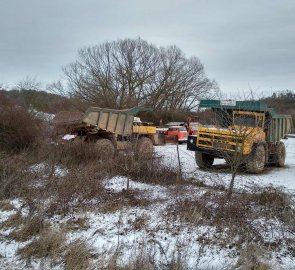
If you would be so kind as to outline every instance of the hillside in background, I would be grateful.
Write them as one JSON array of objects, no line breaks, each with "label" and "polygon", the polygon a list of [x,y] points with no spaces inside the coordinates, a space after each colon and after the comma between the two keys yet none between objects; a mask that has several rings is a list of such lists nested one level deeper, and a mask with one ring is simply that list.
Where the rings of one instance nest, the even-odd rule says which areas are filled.
[{"label": "hillside in background", "polygon": [[66,97],[56,94],[50,93],[45,91],[29,90],[0,90],[0,96],[4,97],[8,100],[13,103],[21,106],[27,108],[35,109],[35,110],[47,113],[54,114],[60,111],[66,110],[69,111],[78,111],[85,110],[88,106],[76,99]]}]

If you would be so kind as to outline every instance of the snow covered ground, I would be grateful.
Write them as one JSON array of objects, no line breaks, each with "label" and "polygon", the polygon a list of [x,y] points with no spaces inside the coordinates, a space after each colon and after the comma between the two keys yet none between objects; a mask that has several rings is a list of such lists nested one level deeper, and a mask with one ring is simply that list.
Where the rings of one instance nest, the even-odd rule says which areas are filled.
[{"label": "snow covered ground", "polygon": [[[281,168],[274,167],[266,168],[265,172],[259,175],[247,174],[237,175],[235,188],[247,188],[254,184],[263,185],[271,185],[284,187],[288,191],[295,194],[295,138],[289,138],[284,141],[287,153],[285,167]],[[203,171],[199,169],[195,162],[194,152],[186,150],[187,145],[179,145],[179,150],[182,169],[186,177],[193,177],[193,178],[205,180],[207,185],[220,184],[228,186],[230,179],[230,174],[223,171],[217,167],[215,171]],[[177,153],[177,149],[176,145],[157,146],[155,152],[160,156],[164,156],[166,164],[170,166],[178,166]],[[216,165],[225,164],[224,160],[220,159],[216,159],[213,164]]]},{"label": "snow covered ground", "polygon": [[[184,265],[189,269],[229,269],[237,263],[239,252],[230,246],[223,247],[213,244],[204,244],[203,240],[210,241],[216,233],[226,233],[224,232],[217,232],[215,227],[205,226],[189,226],[178,219],[174,220],[166,219],[164,216],[167,205],[175,203],[178,199],[169,187],[151,184],[142,183],[130,180],[130,190],[141,191],[144,197],[156,202],[146,207],[128,207],[114,212],[106,213],[91,211],[75,213],[65,217],[55,216],[47,220],[54,226],[61,226],[70,220],[85,219],[88,226],[67,232],[67,244],[78,239],[85,240],[93,249],[99,258],[108,261],[115,251],[119,254],[118,260],[123,264],[133,259],[135,260],[140,253],[146,252],[158,262],[159,269],[164,265],[171,263],[172,258],[182,260]],[[295,138],[291,138],[285,141],[287,150],[286,168],[268,168],[262,175],[251,175],[245,174],[237,176],[235,189],[244,189],[251,188],[252,184],[282,186],[290,193],[295,193]],[[228,185],[230,178],[230,174],[220,170],[219,167],[213,172],[199,170],[194,159],[194,152],[186,150],[186,145],[180,145],[179,149],[182,170],[186,178],[194,178],[204,181],[208,185]],[[25,244],[4,238],[10,233],[11,229],[0,229],[0,269],[26,269],[24,263],[16,253],[17,249]],[[284,256],[281,250],[279,254],[271,253],[261,259],[268,262],[273,269],[294,269],[295,259],[292,255]],[[276,220],[255,220],[256,226],[270,226],[272,234],[261,235],[268,241],[279,241],[288,232],[287,228],[281,234],[281,224]],[[170,166],[178,166],[176,145],[155,146],[155,152],[164,158],[165,163]],[[105,188],[114,192],[119,192],[125,189],[127,178],[118,176],[104,181]],[[0,211],[0,222],[4,221],[19,209],[26,215],[26,209],[22,207],[22,203],[19,199],[10,202],[16,210],[6,211]],[[190,196],[203,194],[204,189],[193,186],[185,187],[180,196]],[[33,269],[41,268],[45,269],[63,269],[62,262],[54,266],[35,260],[32,265]],[[44,164],[38,164],[30,170],[45,170]],[[61,177],[66,174],[66,170],[62,169],[56,174]],[[217,160],[216,165],[224,164],[223,160]]]}]

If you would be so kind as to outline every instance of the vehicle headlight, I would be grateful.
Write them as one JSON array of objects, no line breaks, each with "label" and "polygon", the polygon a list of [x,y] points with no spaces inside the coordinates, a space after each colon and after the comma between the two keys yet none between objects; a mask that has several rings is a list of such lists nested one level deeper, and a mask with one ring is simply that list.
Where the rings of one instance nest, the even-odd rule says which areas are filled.
[{"label": "vehicle headlight", "polygon": [[193,139],[190,139],[190,143],[193,144]]}]

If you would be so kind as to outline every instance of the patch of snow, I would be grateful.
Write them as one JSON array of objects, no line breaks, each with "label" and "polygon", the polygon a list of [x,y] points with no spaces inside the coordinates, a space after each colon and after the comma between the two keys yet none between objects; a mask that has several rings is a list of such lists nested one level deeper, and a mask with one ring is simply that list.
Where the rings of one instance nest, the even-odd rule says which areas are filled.
[{"label": "patch of snow", "polygon": [[33,173],[40,173],[45,175],[46,176],[47,176],[51,173],[52,169],[54,170],[53,174],[58,177],[63,177],[67,175],[68,174],[68,170],[64,168],[59,165],[54,165],[54,168],[53,168],[48,164],[43,162],[41,163],[35,164],[30,167],[29,170]]},{"label": "patch of snow", "polygon": [[50,123],[53,119],[55,116],[55,114],[46,113],[41,111],[38,111],[34,109],[33,109],[29,112],[31,112],[31,114],[35,115],[33,116],[40,120],[45,121]]},{"label": "patch of snow", "polygon": [[[235,187],[237,189],[246,189],[254,184],[263,185],[273,185],[277,187],[281,186],[291,193],[295,195],[295,182],[294,178],[295,172],[295,138],[290,138],[286,140],[283,140],[286,146],[286,158],[285,167],[282,168],[274,167],[267,168],[261,175],[247,174],[240,174],[236,176]],[[194,155],[195,153],[186,149],[186,145],[179,145],[179,150],[181,166],[185,177],[198,179],[200,180],[204,180],[207,185],[220,185],[228,186],[231,179],[231,174],[229,173],[218,170],[212,171],[208,171],[200,170],[196,164]],[[176,145],[167,145],[165,146],[156,146],[155,151],[158,155],[163,157],[166,165],[174,167],[178,165],[177,154],[177,149]],[[223,159],[216,159],[213,165],[221,165],[226,163]]]},{"label": "patch of snow", "polygon": [[62,139],[65,140],[71,140],[77,137],[77,135],[76,135],[67,134],[63,136]]},{"label": "patch of snow", "polygon": [[295,235],[290,231],[288,227],[282,224],[279,220],[275,219],[268,219],[270,220],[262,219],[256,219],[251,222],[251,223],[259,232],[261,236],[265,243],[275,243],[278,241],[284,241],[284,239],[291,239],[295,240]]},{"label": "patch of snow", "polygon": [[[149,197],[150,199],[165,198],[167,197],[167,188],[164,187],[159,185],[142,183],[129,179],[129,188],[132,190],[137,190],[144,191],[143,195]],[[110,189],[115,192],[120,192],[125,189],[126,191],[128,178],[120,176],[117,176],[110,179],[104,180],[104,184],[105,188]]]}]

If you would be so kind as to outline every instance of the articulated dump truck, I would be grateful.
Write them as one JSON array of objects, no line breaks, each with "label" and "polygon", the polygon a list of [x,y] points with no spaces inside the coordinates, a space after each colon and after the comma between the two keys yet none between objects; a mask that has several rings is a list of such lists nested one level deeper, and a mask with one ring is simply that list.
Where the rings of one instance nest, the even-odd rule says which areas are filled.
[{"label": "articulated dump truck", "polygon": [[280,141],[290,132],[293,125],[291,115],[286,115],[276,114],[272,108],[268,107],[265,103],[256,101],[231,101],[209,100],[201,100],[200,105],[201,108],[211,108],[214,113],[214,126],[202,127],[198,129],[197,135],[189,136],[187,146],[188,150],[195,151],[195,157],[197,165],[202,169],[212,168],[213,163],[215,158],[223,158],[231,165],[238,162],[245,167],[246,171],[252,173],[261,173],[266,166],[272,165],[280,167],[284,167],[286,152],[284,142]]},{"label": "articulated dump truck", "polygon": [[151,108],[135,107],[131,109],[123,110],[118,110],[95,107],[90,107],[86,112],[84,117],[80,123],[75,123],[70,126],[70,138],[74,138],[73,141],[79,142],[92,143],[99,151],[103,151],[109,157],[113,156],[116,150],[123,150],[129,147],[135,147],[136,152],[145,155],[151,155],[153,151],[153,145],[158,143],[158,139],[155,126],[151,126],[147,123],[141,122],[139,118],[134,116],[139,112],[144,112],[151,111]]}]

